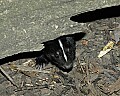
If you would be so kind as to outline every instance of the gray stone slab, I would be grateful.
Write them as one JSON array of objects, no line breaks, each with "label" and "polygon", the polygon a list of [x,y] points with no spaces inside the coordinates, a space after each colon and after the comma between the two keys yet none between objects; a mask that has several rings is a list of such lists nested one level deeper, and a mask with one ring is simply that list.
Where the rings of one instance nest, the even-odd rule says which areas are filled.
[{"label": "gray stone slab", "polygon": [[[80,31],[83,26],[83,24],[79,24],[71,21],[70,20],[69,18],[73,15],[80,13],[86,12],[92,10],[98,9],[106,7],[118,5],[120,4],[120,0],[0,0],[0,59],[22,52],[35,51],[41,50],[43,47],[41,43],[48,40],[56,38],[62,35],[75,33]],[[74,26],[79,25],[79,28]]]}]

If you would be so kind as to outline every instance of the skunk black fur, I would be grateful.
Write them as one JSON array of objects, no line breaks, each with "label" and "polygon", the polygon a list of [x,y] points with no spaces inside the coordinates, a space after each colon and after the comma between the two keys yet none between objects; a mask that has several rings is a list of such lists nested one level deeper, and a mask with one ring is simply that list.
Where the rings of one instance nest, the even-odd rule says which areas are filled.
[{"label": "skunk black fur", "polygon": [[62,36],[53,40],[48,41],[43,43],[45,48],[42,50],[42,54],[39,54],[41,55],[34,60],[36,60],[36,64],[40,66],[41,67],[42,67],[46,65],[50,62],[55,65],[62,70],[68,72],[73,68],[73,62],[75,58],[76,42],[76,41],[82,39],[80,38],[84,37],[85,33],[81,32],[81,33],[72,34],[70,35]]}]

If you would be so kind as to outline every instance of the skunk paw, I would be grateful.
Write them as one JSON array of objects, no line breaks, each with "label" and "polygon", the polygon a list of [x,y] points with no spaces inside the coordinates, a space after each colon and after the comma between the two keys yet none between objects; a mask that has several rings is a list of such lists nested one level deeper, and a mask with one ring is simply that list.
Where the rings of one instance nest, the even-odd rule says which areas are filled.
[{"label": "skunk paw", "polygon": [[43,53],[41,56],[35,58],[36,66],[35,64],[36,69],[38,69],[42,70],[42,68],[43,68],[47,65],[48,65],[49,62],[44,55]]}]

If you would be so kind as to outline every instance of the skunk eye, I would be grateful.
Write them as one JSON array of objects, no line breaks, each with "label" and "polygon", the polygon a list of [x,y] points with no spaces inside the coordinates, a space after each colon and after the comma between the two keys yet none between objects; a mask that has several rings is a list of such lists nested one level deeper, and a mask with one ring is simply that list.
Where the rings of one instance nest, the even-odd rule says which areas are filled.
[{"label": "skunk eye", "polygon": [[57,51],[55,55],[56,58],[59,58],[59,52]]},{"label": "skunk eye", "polygon": [[59,55],[59,52],[58,51],[55,53]]},{"label": "skunk eye", "polygon": [[66,48],[66,51],[69,52],[71,50],[68,48]]}]

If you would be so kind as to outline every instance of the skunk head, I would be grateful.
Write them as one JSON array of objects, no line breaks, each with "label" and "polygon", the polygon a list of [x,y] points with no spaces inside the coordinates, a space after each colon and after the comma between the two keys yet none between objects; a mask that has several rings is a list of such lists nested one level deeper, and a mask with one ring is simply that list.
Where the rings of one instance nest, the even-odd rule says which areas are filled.
[{"label": "skunk head", "polygon": [[62,70],[67,72],[71,71],[73,66],[73,62],[75,58],[76,42],[77,41],[84,37],[85,35],[86,34],[82,32],[80,33],[72,34],[64,36],[62,36],[53,40],[47,41],[48,42],[43,42],[43,43],[45,47],[42,55],[42,59],[41,57],[37,59],[41,59],[38,61],[44,61],[40,63],[46,63],[46,60],[50,62],[55,65]]},{"label": "skunk head", "polygon": [[53,41],[49,41],[45,43],[44,44],[45,48],[44,51],[46,56],[52,64],[56,65],[56,66],[65,71],[67,71],[71,70],[73,66],[73,62],[75,58],[75,51],[76,47],[75,46],[75,42],[73,38],[74,37],[60,37],[62,38],[58,38]]}]

